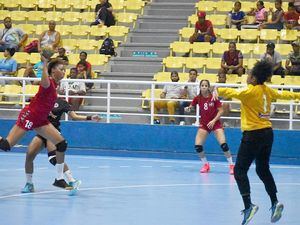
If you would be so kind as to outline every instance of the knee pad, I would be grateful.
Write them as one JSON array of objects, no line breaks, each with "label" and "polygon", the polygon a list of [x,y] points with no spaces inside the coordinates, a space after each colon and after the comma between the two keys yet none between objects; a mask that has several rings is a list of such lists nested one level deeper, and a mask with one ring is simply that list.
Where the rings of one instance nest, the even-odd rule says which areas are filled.
[{"label": "knee pad", "polygon": [[60,143],[56,144],[56,151],[61,152],[65,152],[67,148],[67,144],[66,140],[61,141]]},{"label": "knee pad", "polygon": [[50,151],[52,152],[48,152],[48,159],[51,164],[55,166],[57,162],[56,159],[56,152],[54,151]]},{"label": "knee pad", "polygon": [[227,143],[223,143],[221,146],[222,151],[224,152],[228,152],[229,151],[229,147],[228,147]]},{"label": "knee pad", "polygon": [[6,139],[4,138],[3,137],[0,141],[0,149],[1,149],[5,151],[10,151],[11,149],[10,145]]},{"label": "knee pad", "polygon": [[203,152],[203,146],[201,145],[195,145],[195,149],[197,153],[199,153]]}]

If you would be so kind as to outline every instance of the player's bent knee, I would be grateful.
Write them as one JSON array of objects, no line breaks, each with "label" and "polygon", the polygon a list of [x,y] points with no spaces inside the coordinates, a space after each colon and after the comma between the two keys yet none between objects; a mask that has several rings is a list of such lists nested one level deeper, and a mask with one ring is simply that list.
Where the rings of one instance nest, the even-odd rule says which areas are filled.
[{"label": "player's bent knee", "polygon": [[10,151],[11,149],[10,145],[6,139],[2,138],[0,141],[0,149],[4,150],[5,151]]},{"label": "player's bent knee", "polygon": [[48,152],[48,159],[51,164],[55,166],[57,162],[56,157],[56,151],[50,151],[52,152]]},{"label": "player's bent knee", "polygon": [[66,140],[61,141],[60,143],[56,144],[56,151],[61,152],[65,152],[67,148],[67,144]]},{"label": "player's bent knee", "polygon": [[221,146],[222,151],[224,152],[228,152],[229,151],[229,147],[228,147],[227,143],[223,143]]},{"label": "player's bent knee", "polygon": [[195,149],[197,153],[199,153],[203,152],[203,146],[201,145],[195,145]]}]

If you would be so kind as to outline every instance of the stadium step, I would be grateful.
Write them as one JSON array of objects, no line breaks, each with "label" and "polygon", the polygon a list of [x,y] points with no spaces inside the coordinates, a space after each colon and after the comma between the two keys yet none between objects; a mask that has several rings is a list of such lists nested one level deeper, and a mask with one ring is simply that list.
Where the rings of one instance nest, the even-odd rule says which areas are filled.
[{"label": "stadium step", "polygon": [[[187,10],[194,9],[195,5],[195,2],[189,2],[191,3],[184,1],[180,1],[182,2],[175,2],[177,3],[171,2],[152,2],[151,5],[151,9],[157,10],[155,9],[174,10]],[[164,15],[166,14],[161,14]]]},{"label": "stadium step", "polygon": [[144,22],[138,23],[138,27],[142,29],[160,29],[162,30],[167,29],[171,29],[178,30],[182,28],[183,27],[187,26],[187,22],[181,22],[183,23],[175,22],[171,22],[158,21],[154,22]]},{"label": "stadium step", "polygon": [[149,15],[158,15],[156,16],[165,15],[176,16],[180,11],[180,15],[183,16],[189,16],[196,12],[194,8],[190,9],[179,9],[181,10],[175,9],[154,9],[150,8],[145,10],[145,13]]}]

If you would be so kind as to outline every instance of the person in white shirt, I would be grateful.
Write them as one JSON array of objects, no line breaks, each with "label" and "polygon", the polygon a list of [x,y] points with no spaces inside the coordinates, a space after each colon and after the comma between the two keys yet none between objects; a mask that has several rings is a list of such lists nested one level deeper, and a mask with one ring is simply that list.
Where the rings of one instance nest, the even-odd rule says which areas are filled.
[{"label": "person in white shirt", "polygon": [[[175,99],[180,99],[182,95],[182,89],[183,89],[182,85],[178,84],[169,84],[164,86],[163,91],[160,96],[161,99],[173,99],[175,100],[158,100],[154,102],[154,114],[158,114],[156,113],[161,109],[165,109],[166,107],[169,115],[170,115],[169,120],[170,124],[175,124],[175,120],[174,116],[176,108],[179,106],[179,102]],[[171,71],[171,81],[175,83],[178,83],[179,79],[179,76],[177,71],[173,71],[172,73]],[[154,119],[154,124],[160,124],[159,116],[155,116]]]}]

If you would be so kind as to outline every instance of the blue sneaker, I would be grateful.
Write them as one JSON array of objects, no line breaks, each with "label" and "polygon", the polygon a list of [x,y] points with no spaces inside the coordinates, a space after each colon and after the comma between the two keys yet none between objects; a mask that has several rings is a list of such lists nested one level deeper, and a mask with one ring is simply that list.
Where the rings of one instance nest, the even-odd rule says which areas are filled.
[{"label": "blue sneaker", "polygon": [[281,203],[278,202],[272,206],[270,210],[272,210],[271,218],[271,222],[274,223],[276,222],[281,218],[283,209],[284,209],[284,205]]},{"label": "blue sneaker", "polygon": [[24,187],[21,191],[21,193],[30,193],[34,192],[34,185],[31,183],[26,183]]},{"label": "blue sneaker", "polygon": [[248,224],[258,210],[259,208],[259,207],[253,204],[251,204],[250,208],[242,210],[242,214],[244,214],[244,218],[242,222],[242,225],[244,225]]},{"label": "blue sneaker", "polygon": [[73,182],[69,182],[69,184],[72,188],[73,186],[73,189],[69,191],[69,196],[73,196],[76,195],[76,194],[78,190],[80,185],[81,185],[81,181],[80,180],[76,180]]}]

